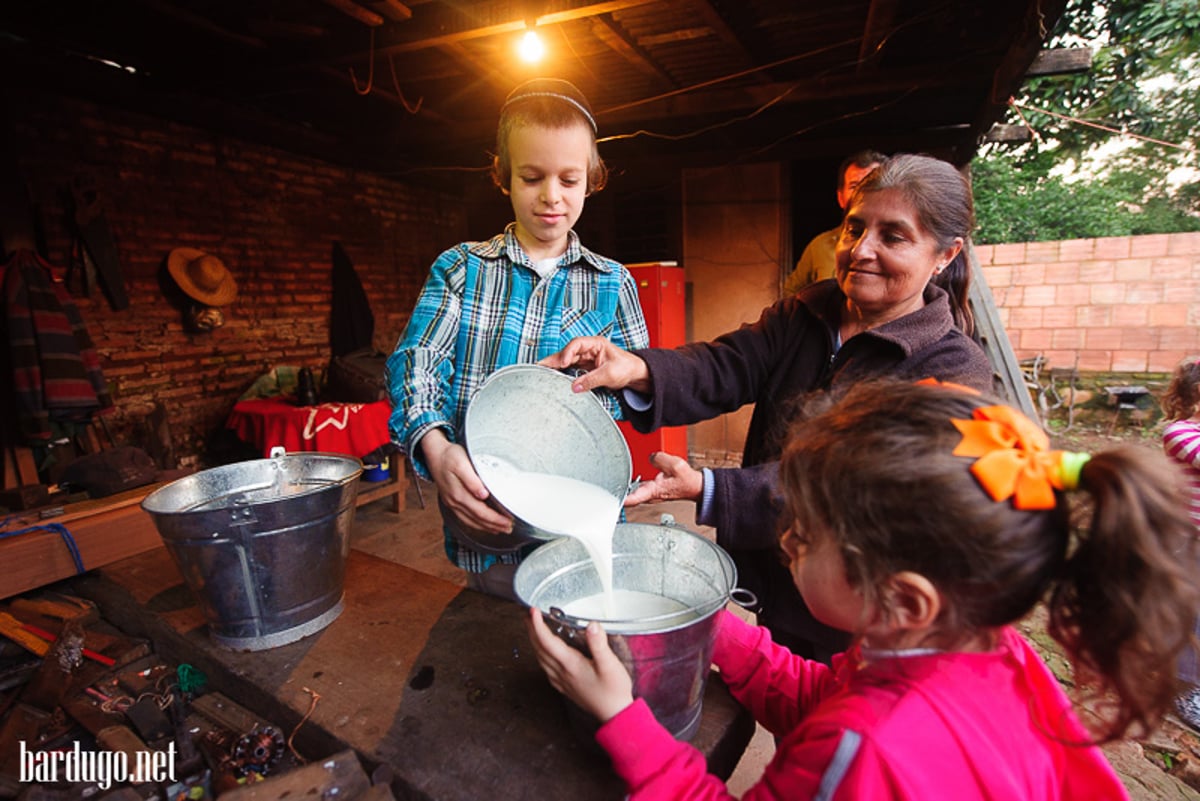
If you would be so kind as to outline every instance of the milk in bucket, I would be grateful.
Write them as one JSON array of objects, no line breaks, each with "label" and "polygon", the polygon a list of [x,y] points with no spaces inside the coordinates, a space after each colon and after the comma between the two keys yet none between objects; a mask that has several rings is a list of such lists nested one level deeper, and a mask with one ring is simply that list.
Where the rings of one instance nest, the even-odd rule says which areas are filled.
[{"label": "milk in bucket", "polygon": [[499,457],[484,454],[476,457],[476,466],[482,480],[493,494],[504,499],[504,504],[513,515],[547,532],[576,538],[584,545],[596,568],[603,592],[592,600],[584,599],[592,617],[612,618],[616,613],[612,583],[612,540],[615,527],[620,518],[621,500],[597,485],[568,477],[524,471]]}]

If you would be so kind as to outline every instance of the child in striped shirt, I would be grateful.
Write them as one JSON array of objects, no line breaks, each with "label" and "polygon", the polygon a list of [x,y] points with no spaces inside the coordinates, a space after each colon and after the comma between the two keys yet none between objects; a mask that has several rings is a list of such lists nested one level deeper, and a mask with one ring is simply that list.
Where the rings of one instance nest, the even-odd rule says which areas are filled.
[{"label": "child in striped shirt", "polygon": [[[1168,423],[1163,434],[1163,445],[1167,456],[1180,466],[1186,485],[1185,501],[1190,515],[1200,534],[1200,358],[1189,358],[1179,365],[1161,402]],[[1180,679],[1190,684],[1191,688],[1179,697],[1176,703],[1176,711],[1183,720],[1194,729],[1200,730],[1200,663],[1194,651],[1188,649],[1180,661],[1178,674]],[[1194,632],[1200,637],[1200,618]]]}]

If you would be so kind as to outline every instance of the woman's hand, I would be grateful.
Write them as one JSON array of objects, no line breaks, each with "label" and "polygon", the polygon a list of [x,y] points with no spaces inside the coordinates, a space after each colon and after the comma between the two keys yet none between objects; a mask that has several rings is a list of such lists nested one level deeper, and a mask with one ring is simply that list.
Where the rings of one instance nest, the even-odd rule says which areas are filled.
[{"label": "woman's hand", "polygon": [[658,502],[670,500],[690,500],[698,502],[701,498],[703,491],[703,473],[692,468],[685,459],[663,452],[657,452],[650,455],[651,464],[661,471],[653,480],[641,483],[633,492],[626,496],[623,505],[629,507],[648,502]]},{"label": "woman's hand", "polygon": [[578,393],[602,387],[615,390],[627,388],[648,394],[652,388],[648,367],[644,360],[622,349],[604,337],[588,336],[574,338],[559,352],[541,360],[538,364],[557,369],[579,367],[589,371],[575,379],[571,389]]},{"label": "woman's hand", "polygon": [[535,607],[529,610],[527,625],[538,661],[553,687],[602,723],[606,722],[633,702],[632,680],[627,670],[610,648],[607,637],[599,623],[591,622],[586,629],[587,645],[594,658],[589,659],[556,636],[544,622],[541,611]]},{"label": "woman's hand", "polygon": [[451,442],[441,429],[432,429],[421,438],[420,446],[432,478],[437,488],[439,498],[454,514],[463,526],[473,530],[489,533],[511,533],[513,524],[512,519],[486,503],[489,492],[475,471],[467,453],[461,445]]}]

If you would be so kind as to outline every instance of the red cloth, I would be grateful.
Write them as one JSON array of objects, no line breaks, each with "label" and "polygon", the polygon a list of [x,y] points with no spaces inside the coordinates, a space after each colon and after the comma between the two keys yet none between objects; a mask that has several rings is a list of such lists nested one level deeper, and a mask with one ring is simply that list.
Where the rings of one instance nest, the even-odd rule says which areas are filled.
[{"label": "red cloth", "polygon": [[288,452],[313,451],[337,453],[361,457],[389,442],[388,420],[391,406],[386,400],[363,404],[324,403],[316,406],[298,406],[288,400],[267,398],[238,401],[225,424],[242,439],[259,447],[266,458],[272,447],[283,446]]}]

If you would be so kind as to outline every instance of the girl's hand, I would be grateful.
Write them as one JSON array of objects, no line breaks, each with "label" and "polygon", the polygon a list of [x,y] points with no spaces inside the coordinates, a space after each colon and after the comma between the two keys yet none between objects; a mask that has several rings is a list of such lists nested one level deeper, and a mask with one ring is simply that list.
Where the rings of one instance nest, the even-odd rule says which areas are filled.
[{"label": "girl's hand", "polygon": [[632,681],[627,671],[608,645],[607,637],[599,623],[591,622],[586,630],[587,644],[594,658],[589,659],[556,636],[547,626],[539,609],[530,608],[527,623],[531,640],[539,663],[553,687],[602,723],[606,722],[633,702]]},{"label": "girl's hand", "polygon": [[579,367],[589,371],[575,379],[572,388],[577,393],[602,388],[618,390],[626,387],[647,394],[651,389],[649,371],[645,361],[600,336],[575,337],[560,351],[542,359],[538,364],[557,369]]}]

